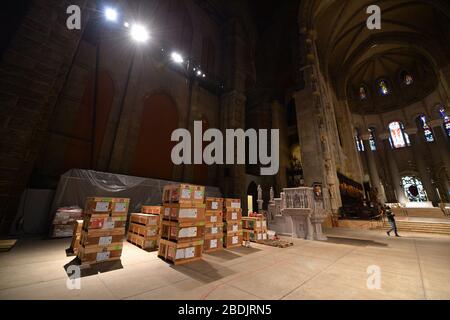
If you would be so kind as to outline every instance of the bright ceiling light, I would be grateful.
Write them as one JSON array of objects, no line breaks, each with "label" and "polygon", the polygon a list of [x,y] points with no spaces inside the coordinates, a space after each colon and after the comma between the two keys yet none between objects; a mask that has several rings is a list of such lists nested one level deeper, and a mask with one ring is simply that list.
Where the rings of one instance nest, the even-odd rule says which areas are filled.
[{"label": "bright ceiling light", "polygon": [[129,23],[128,22],[124,22],[124,27],[129,28]]},{"label": "bright ceiling light", "polygon": [[180,56],[182,55],[176,52],[173,52],[171,55],[172,60],[176,63],[179,64],[185,63],[184,62],[184,60],[182,56]]},{"label": "bright ceiling light", "polygon": [[140,42],[144,42],[148,40],[149,38],[149,34],[145,27],[141,25],[136,24],[132,26],[131,31],[131,36],[135,41]]},{"label": "bright ceiling light", "polygon": [[112,8],[106,8],[105,11],[105,18],[110,21],[117,21],[118,15],[118,11]]},{"label": "bright ceiling light", "polygon": [[202,75],[202,71],[200,70],[197,71],[197,76],[201,76]]}]

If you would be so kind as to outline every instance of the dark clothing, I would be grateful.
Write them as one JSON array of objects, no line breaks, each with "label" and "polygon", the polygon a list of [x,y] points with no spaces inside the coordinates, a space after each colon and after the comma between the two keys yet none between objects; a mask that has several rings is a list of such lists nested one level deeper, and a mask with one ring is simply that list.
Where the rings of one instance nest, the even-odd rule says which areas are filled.
[{"label": "dark clothing", "polygon": [[391,232],[394,231],[396,236],[400,236],[398,234],[397,226],[396,225],[395,216],[392,212],[392,211],[388,209],[385,213],[388,220],[391,226],[391,229],[387,232],[389,236]]}]

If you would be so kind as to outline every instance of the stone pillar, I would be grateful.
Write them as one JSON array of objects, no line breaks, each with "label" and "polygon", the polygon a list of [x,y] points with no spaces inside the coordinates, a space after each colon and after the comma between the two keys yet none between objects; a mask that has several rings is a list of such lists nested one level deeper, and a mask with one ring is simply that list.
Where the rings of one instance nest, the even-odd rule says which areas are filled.
[{"label": "stone pillar", "polygon": [[434,175],[438,183],[438,186],[440,191],[441,201],[446,202],[450,202],[450,140],[447,136],[445,132],[443,127],[443,123],[442,119],[434,119],[436,120],[428,121],[428,125],[433,128],[436,146],[439,151],[439,162],[435,166],[434,170]]},{"label": "stone pillar", "polygon": [[383,193],[383,189],[381,186],[381,182],[377,167],[375,158],[370,146],[370,134],[366,134],[361,136],[364,144],[364,149],[365,149],[364,153],[367,161],[369,172],[372,188],[376,188],[378,192],[378,198],[377,200],[384,204],[385,202],[385,196]]},{"label": "stone pillar", "polygon": [[279,173],[275,176],[276,182],[276,190],[282,190],[287,187],[287,178],[286,171],[289,165],[289,149],[287,127],[286,115],[282,105],[278,101],[274,101],[271,105],[272,113],[272,129],[279,129],[280,133],[279,148]]},{"label": "stone pillar", "polygon": [[427,148],[423,145],[421,137],[418,136],[418,128],[409,128],[404,131],[409,135],[411,143],[412,148],[415,162],[418,173],[419,171],[420,178],[427,193],[429,200],[433,202],[433,203],[437,203],[439,199],[434,186],[433,185],[429,170],[429,167],[427,170],[427,165],[424,159],[427,153],[426,150]]},{"label": "stone pillar", "polygon": [[395,193],[397,202],[404,204],[408,202],[408,200],[401,184],[401,179],[396,161],[393,153],[394,151],[391,147],[389,141],[390,133],[380,134],[380,139],[382,140],[383,146],[384,151],[386,155],[387,164],[388,164],[394,191]]}]

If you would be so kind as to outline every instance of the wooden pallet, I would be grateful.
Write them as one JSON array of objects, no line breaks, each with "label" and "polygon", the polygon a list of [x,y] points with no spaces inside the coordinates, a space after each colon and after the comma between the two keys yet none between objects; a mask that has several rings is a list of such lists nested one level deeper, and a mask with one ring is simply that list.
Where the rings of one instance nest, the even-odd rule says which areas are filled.
[{"label": "wooden pallet", "polygon": [[121,258],[119,257],[115,257],[117,258],[111,258],[103,261],[95,262],[87,262],[81,263],[78,265],[82,271],[84,269],[94,268],[102,265],[102,264],[114,262],[121,261]]},{"label": "wooden pallet", "polygon": [[204,248],[203,253],[211,253],[224,250],[225,248],[223,247],[218,248],[211,249],[205,250]]},{"label": "wooden pallet", "polygon": [[282,240],[258,240],[260,241],[255,241],[255,243],[266,245],[274,247],[282,248],[286,248],[290,247],[294,245],[294,243]]},{"label": "wooden pallet", "polygon": [[168,259],[161,255],[158,255],[158,257],[162,259],[164,261],[171,264],[176,266],[181,265],[182,265],[197,261],[202,259],[202,257],[196,257],[188,259],[184,259],[181,261],[175,261],[175,262],[169,259]]},{"label": "wooden pallet", "polygon": [[127,239],[127,241],[135,246],[136,246],[145,251],[152,252],[156,251],[158,250],[158,246],[157,246],[154,248],[145,247],[142,245],[132,241],[131,239]]},{"label": "wooden pallet", "polygon": [[239,244],[227,246],[223,245],[225,246],[222,248],[227,249],[231,249],[235,248],[242,247],[242,243],[239,243]]}]

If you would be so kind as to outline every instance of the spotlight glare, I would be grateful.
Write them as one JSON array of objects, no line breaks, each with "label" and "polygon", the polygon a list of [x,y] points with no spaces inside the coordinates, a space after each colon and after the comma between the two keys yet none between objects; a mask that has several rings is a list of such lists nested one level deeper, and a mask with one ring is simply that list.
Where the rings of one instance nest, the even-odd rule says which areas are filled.
[{"label": "spotlight glare", "polygon": [[141,25],[136,24],[132,26],[131,31],[131,36],[135,41],[140,42],[144,42],[148,40],[149,36],[149,34],[145,27]]},{"label": "spotlight glare", "polygon": [[118,16],[118,12],[115,9],[111,8],[106,8],[105,11],[105,18],[110,21],[117,21]]},{"label": "spotlight glare", "polygon": [[180,56],[182,55],[176,52],[173,52],[171,55],[172,61],[178,64],[180,64],[184,63],[184,60],[182,56]]},{"label": "spotlight glare", "polygon": [[129,23],[128,22],[124,22],[124,27],[129,28]]},{"label": "spotlight glare", "polygon": [[197,72],[197,76],[201,76],[202,74],[201,70],[198,70]]}]

